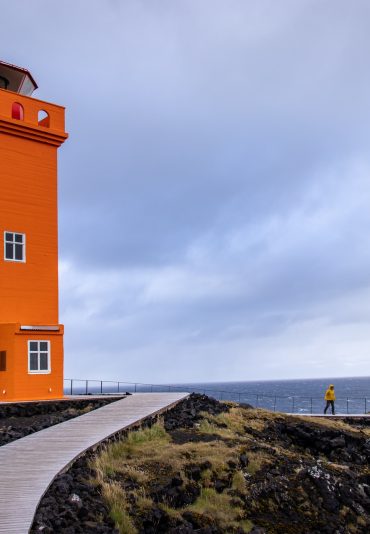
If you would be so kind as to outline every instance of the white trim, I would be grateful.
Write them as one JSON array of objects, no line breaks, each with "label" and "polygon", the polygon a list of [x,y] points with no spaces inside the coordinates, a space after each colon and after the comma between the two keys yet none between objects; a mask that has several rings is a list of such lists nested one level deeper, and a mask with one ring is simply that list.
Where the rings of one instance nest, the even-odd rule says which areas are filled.
[{"label": "white trim", "polygon": [[[51,347],[50,340],[40,340],[30,339],[32,340],[28,340],[28,374],[50,374],[51,372]],[[46,370],[31,370],[30,367],[30,353],[37,353],[38,357],[38,366],[40,363],[40,352],[44,353],[46,351],[40,351],[40,348],[36,351],[31,351],[30,348],[30,343],[33,342],[39,343],[43,342],[46,342],[48,346],[47,352],[48,362],[48,369]]]},{"label": "white trim", "polygon": [[[22,232],[17,232],[5,230],[4,233],[4,261],[20,263],[26,263],[26,234]],[[22,252],[23,250],[23,256],[22,260],[12,259],[7,258],[6,255],[6,244],[10,242],[6,242],[6,235],[7,233],[15,235],[15,234],[23,236],[23,240],[21,244],[23,245]],[[16,244],[16,241],[12,241],[13,244]]]},{"label": "white trim", "polygon": [[25,331],[60,331],[60,327],[58,326],[54,326],[34,325],[22,325],[21,327],[20,325],[20,330]]}]

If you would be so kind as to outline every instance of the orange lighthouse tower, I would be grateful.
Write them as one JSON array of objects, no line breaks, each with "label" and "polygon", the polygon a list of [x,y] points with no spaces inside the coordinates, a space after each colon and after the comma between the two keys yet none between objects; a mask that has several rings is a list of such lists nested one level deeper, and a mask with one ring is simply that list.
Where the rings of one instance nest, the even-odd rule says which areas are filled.
[{"label": "orange lighthouse tower", "polygon": [[58,309],[58,233],[57,210],[57,150],[67,137],[64,124],[64,107],[41,101],[31,97],[37,86],[29,71],[0,61],[0,401],[47,399],[61,398],[63,394],[63,325],[59,324]]}]

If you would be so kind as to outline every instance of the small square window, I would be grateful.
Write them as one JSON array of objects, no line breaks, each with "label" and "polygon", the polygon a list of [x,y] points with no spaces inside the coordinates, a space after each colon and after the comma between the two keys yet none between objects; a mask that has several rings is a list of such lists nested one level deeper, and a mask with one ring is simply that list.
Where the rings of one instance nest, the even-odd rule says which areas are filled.
[{"label": "small square window", "polygon": [[4,232],[4,256],[5,260],[19,262],[25,262],[25,234],[16,233],[12,232]]},{"label": "small square window", "polygon": [[28,349],[29,373],[41,374],[50,373],[51,370],[50,365],[50,341],[33,341],[29,340],[28,345]]}]

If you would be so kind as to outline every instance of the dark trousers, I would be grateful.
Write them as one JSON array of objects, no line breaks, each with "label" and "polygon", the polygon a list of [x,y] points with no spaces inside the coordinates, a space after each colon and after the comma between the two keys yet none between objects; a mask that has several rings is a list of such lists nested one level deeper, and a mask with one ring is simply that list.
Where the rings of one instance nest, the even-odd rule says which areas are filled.
[{"label": "dark trousers", "polygon": [[331,410],[333,415],[335,415],[335,411],[334,402],[333,400],[327,400],[326,402],[326,406],[324,410],[324,413],[325,415],[328,409],[330,405],[331,406]]}]

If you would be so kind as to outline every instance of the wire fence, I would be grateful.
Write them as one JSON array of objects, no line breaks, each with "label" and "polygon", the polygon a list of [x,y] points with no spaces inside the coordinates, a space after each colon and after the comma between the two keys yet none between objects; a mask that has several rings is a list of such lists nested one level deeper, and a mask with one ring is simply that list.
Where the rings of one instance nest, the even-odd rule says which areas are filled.
[{"label": "wire fence", "polygon": [[[64,382],[64,394],[78,395],[121,394],[127,392],[131,393],[142,392],[169,392],[174,391],[179,392],[184,391],[205,394],[218,400],[225,400],[248,404],[255,407],[288,413],[322,413],[325,402],[322,397],[292,396],[269,395],[251,392],[237,392],[229,390],[217,390],[200,387],[188,386],[150,384],[115,381],[80,379],[73,379],[67,378]],[[370,397],[344,397],[335,399],[336,414],[366,414],[370,408]]]}]

